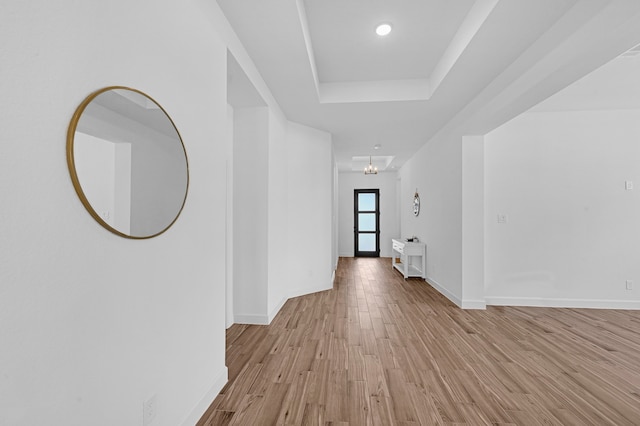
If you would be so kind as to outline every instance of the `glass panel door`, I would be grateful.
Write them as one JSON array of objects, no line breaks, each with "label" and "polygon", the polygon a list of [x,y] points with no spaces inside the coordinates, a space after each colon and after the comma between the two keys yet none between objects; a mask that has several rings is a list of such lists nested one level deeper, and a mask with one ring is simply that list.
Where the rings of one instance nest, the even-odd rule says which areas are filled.
[{"label": "glass panel door", "polygon": [[356,189],[354,192],[354,245],[356,257],[379,257],[380,250],[379,247],[379,189]]}]

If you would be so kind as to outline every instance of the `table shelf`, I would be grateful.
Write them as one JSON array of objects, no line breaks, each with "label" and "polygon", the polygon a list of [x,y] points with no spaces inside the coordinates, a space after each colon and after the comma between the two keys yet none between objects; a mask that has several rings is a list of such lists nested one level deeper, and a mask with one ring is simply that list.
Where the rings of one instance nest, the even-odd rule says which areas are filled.
[{"label": "table shelf", "polygon": [[426,245],[423,243],[409,242],[397,239],[392,239],[392,267],[402,273],[405,279],[412,277],[417,277],[426,278]]}]

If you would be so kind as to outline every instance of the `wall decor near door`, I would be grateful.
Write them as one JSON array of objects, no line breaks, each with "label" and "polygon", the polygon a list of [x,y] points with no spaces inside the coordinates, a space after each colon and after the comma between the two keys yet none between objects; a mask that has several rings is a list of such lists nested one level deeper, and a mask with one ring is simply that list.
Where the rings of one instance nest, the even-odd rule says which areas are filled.
[{"label": "wall decor near door", "polygon": [[417,188],[413,198],[413,212],[414,216],[418,216],[420,211],[420,198],[417,190]]},{"label": "wall decor near door", "polygon": [[149,96],[139,90],[118,86],[102,88],[91,94],[80,104],[72,118],[67,135],[67,161],[73,185],[83,205],[94,219],[107,230],[125,238],[142,239],[154,237],[166,231],[177,219],[185,203],[189,182],[187,157],[183,142],[172,120],[163,108]]},{"label": "wall decor near door", "polygon": [[379,189],[354,189],[354,255],[357,257],[380,257],[380,240],[379,199]]}]

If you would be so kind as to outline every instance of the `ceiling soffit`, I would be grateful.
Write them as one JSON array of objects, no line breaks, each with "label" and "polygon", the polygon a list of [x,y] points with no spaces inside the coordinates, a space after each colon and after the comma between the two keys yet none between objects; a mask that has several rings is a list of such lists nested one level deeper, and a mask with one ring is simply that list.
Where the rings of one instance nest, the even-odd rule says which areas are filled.
[{"label": "ceiling soffit", "polygon": [[[369,40],[386,43],[392,39],[377,40],[373,33],[376,13],[365,14],[366,18],[358,19],[354,4],[361,9],[373,3],[363,1],[349,2],[350,7],[342,14],[337,13],[333,8],[345,9],[345,2],[334,0],[322,2],[323,8],[318,8],[317,3],[303,0],[295,0],[319,103],[346,103],[429,100],[458,60],[497,4],[499,0],[477,0],[473,2],[457,2],[457,8],[444,6],[443,2],[414,2],[406,0],[404,19],[410,21],[415,31],[398,29],[402,49],[394,49],[402,56],[383,56],[393,63],[384,64],[371,57],[356,57],[353,63],[366,64],[370,69],[358,69],[355,73],[348,71],[348,63],[341,65],[337,71],[330,65],[334,62],[344,62],[349,55],[358,56],[358,44],[366,44],[366,40],[360,40],[361,27],[356,30],[351,28],[354,22],[366,25],[367,18],[371,23]],[[439,58],[425,53],[432,33],[419,29],[420,17],[410,16],[419,13],[424,15],[430,7],[437,4],[436,10],[446,16],[449,22],[460,22],[448,45],[445,40]],[[337,36],[331,32],[312,30],[317,27],[326,28],[331,26],[329,20],[346,14],[346,19],[333,23]],[[353,39],[355,44],[344,48],[337,45]],[[371,53],[377,50],[372,46],[364,46],[364,51]],[[425,55],[412,62],[409,56]],[[307,14],[307,7],[313,8],[313,14]],[[465,4],[469,10],[462,8],[460,4]],[[436,22],[439,17],[430,18]]]},{"label": "ceiling soffit", "polygon": [[[466,134],[484,134],[551,95],[640,42],[640,2],[633,0],[498,0],[484,19],[478,21],[466,44],[454,44],[455,37],[462,37],[462,22],[456,22],[457,27],[447,31],[450,42],[438,50],[457,53],[449,56],[442,54],[434,60],[426,78],[413,78],[416,74],[380,75],[375,78],[399,79],[371,82],[371,73],[360,80],[348,80],[355,76],[325,75],[320,63],[316,68],[315,45],[307,19],[316,19],[303,7],[309,3],[315,7],[334,0],[217,0],[218,4],[288,120],[331,133],[336,161],[340,170],[352,170],[353,157],[372,153],[374,143],[384,147],[375,154],[395,156],[390,167],[400,167],[429,141],[459,132]],[[466,3],[470,10],[464,18],[468,21],[474,7],[481,3]],[[388,0],[367,0],[371,4],[392,2]],[[435,4],[449,0],[416,0]],[[414,100],[423,95],[432,95],[428,100]],[[338,103],[326,102],[333,96]],[[349,4],[361,0],[347,0]],[[421,86],[423,92],[415,96]],[[436,72],[439,67],[447,72]]]}]

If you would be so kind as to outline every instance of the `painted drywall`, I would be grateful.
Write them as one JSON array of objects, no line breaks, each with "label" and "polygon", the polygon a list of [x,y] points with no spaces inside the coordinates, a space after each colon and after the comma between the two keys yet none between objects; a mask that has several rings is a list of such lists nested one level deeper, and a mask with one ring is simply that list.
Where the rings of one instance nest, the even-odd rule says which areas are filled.
[{"label": "painted drywall", "polygon": [[380,193],[380,257],[391,257],[391,239],[400,237],[399,220],[397,216],[397,172],[386,172],[375,175],[365,175],[361,172],[340,172],[338,178],[339,198],[338,202],[339,208],[339,252],[341,257],[354,257],[354,189],[379,189]]},{"label": "painted drywall", "polygon": [[268,260],[267,254],[268,246],[268,178],[266,178],[269,169],[268,160],[268,137],[269,119],[268,108],[264,107],[236,108],[234,112],[233,149],[233,243],[234,317],[238,323],[260,323],[267,312]]},{"label": "painted drywall", "polygon": [[[427,281],[455,303],[462,306],[462,135],[452,134],[447,136],[436,137],[423,146],[399,171],[400,185],[400,215],[401,229],[403,237],[416,236],[427,245],[426,271]],[[421,203],[420,213],[417,217],[413,215],[412,202],[416,189],[420,195]]]},{"label": "painted drywall", "polygon": [[[640,196],[638,189],[625,190],[625,181],[640,182],[638,163],[640,156],[640,110],[613,110],[609,111],[540,112],[523,114],[485,136],[485,189],[486,193],[485,250],[485,281],[487,304],[500,304],[629,308],[640,308],[640,264],[637,258],[637,242],[640,238]],[[626,280],[634,280],[634,290],[626,290]],[[504,215],[506,222],[498,224],[498,215]]]},{"label": "painted drywall", "polygon": [[[333,163],[331,134],[295,123],[289,122],[287,126],[288,190],[287,209],[288,234],[287,239],[288,249],[285,253],[288,273],[291,277],[288,286],[289,297],[296,296],[332,288],[333,262],[331,258],[332,253],[333,235],[331,216],[333,207],[332,183]],[[282,254],[273,253],[276,257]]]},{"label": "painted drywall", "polygon": [[332,176],[332,200],[333,204],[332,209],[332,227],[333,233],[332,252],[333,270],[336,271],[339,260],[339,210],[340,206],[339,199],[339,170],[335,155],[334,148],[332,144],[332,161],[333,165]]},{"label": "painted drywall", "polygon": [[[232,121],[233,169],[233,281],[228,283],[233,291],[233,323],[269,324],[289,298],[330,288],[334,264],[331,260],[334,235],[332,224],[333,199],[332,186],[333,157],[330,134],[288,121],[267,107],[251,107],[233,108],[229,106],[228,120]],[[299,194],[312,193],[320,205],[301,205]],[[318,172],[309,174],[307,164],[315,164]],[[290,235],[306,235],[302,242]],[[305,274],[301,280],[299,273]]]},{"label": "painted drywall", "polygon": [[[331,137],[328,133],[302,126],[309,137],[302,137],[302,143],[292,147],[291,141],[297,142],[297,137],[289,138],[289,125],[298,126],[293,123],[289,123],[254,64],[216,3],[208,0],[194,0],[202,10],[204,16],[227,44],[227,48],[258,94],[268,107],[270,120],[269,137],[276,137],[282,132],[277,128],[286,122],[287,170],[287,209],[291,211],[291,206],[297,207],[299,202],[297,192],[292,195],[291,189],[297,190],[304,187],[325,186],[331,192],[331,177],[327,178],[322,171],[314,176],[308,174],[309,163],[324,168],[326,152],[331,152]],[[290,260],[278,253],[269,253],[270,257],[276,256],[281,265],[276,268],[289,274],[288,280],[276,283],[267,290],[269,297],[267,304],[273,308],[266,316],[260,315],[260,321],[267,321],[274,316],[284,300],[278,297],[285,292],[289,297],[331,287],[325,283],[324,278],[308,281],[300,281],[300,276],[290,275],[298,270],[320,276],[329,275],[329,280],[333,270],[330,266],[327,273],[325,253],[315,256],[305,256],[298,252],[296,246],[291,246],[293,228],[309,228],[297,225],[299,219],[291,220],[292,213],[287,211],[287,254],[292,252],[296,263],[295,268],[290,267]],[[324,246],[331,257],[331,244],[335,244],[336,230],[330,227],[317,242],[311,253],[320,252]],[[324,233],[324,221],[331,223],[331,211],[329,206],[329,210],[320,210],[315,212],[328,217],[319,219],[317,223],[319,231]],[[268,230],[268,234],[278,238],[284,237]],[[276,173],[276,182],[281,181],[282,175]],[[282,149],[274,146],[270,139],[270,149]],[[328,248],[325,247],[327,234],[330,241]],[[333,160],[329,153],[329,169]],[[284,167],[281,160],[274,163]],[[332,205],[329,198],[328,206]],[[295,154],[301,154],[298,159]],[[234,164],[238,161],[234,157]],[[313,156],[320,153],[319,157]]]},{"label": "painted drywall", "polygon": [[235,323],[234,316],[233,301],[234,287],[233,264],[234,260],[233,255],[233,231],[234,227],[233,214],[234,193],[233,192],[233,157],[234,135],[234,110],[231,105],[227,105],[227,118],[226,127],[227,131],[226,138],[226,193],[225,197],[226,203],[225,224],[225,251],[226,255],[225,264],[225,301],[225,328],[228,328]]},{"label": "painted drywall", "polygon": [[[142,425],[142,402],[156,394],[158,411],[154,426],[176,426],[199,416],[225,382],[224,345],[225,213],[223,199],[225,191],[225,68],[226,46],[196,2],[152,1],[11,1],[0,4],[0,61],[0,115],[4,118],[0,149],[0,325],[0,425]],[[137,241],[121,238],[100,227],[83,208],[71,184],[65,157],[66,128],[78,104],[92,91],[114,83],[134,87],[149,93],[169,111],[184,140],[189,160],[191,183],[185,210],[171,229],[155,239]]]},{"label": "painted drywall", "polygon": [[[268,214],[268,250],[266,254],[268,258],[268,285],[267,306],[268,322],[270,322],[289,297],[289,288],[296,279],[289,275],[288,244],[289,225],[288,220],[288,183],[289,178],[287,129],[288,121],[270,111],[269,118],[269,151],[264,160],[268,160],[268,191],[269,195]],[[309,258],[304,260],[310,263],[315,262],[315,259]],[[296,179],[307,180],[308,176],[296,177]]]},{"label": "painted drywall", "polygon": [[484,297],[484,161],[484,137],[479,135],[464,135],[462,139],[462,269],[462,308],[486,309],[486,304]]}]

